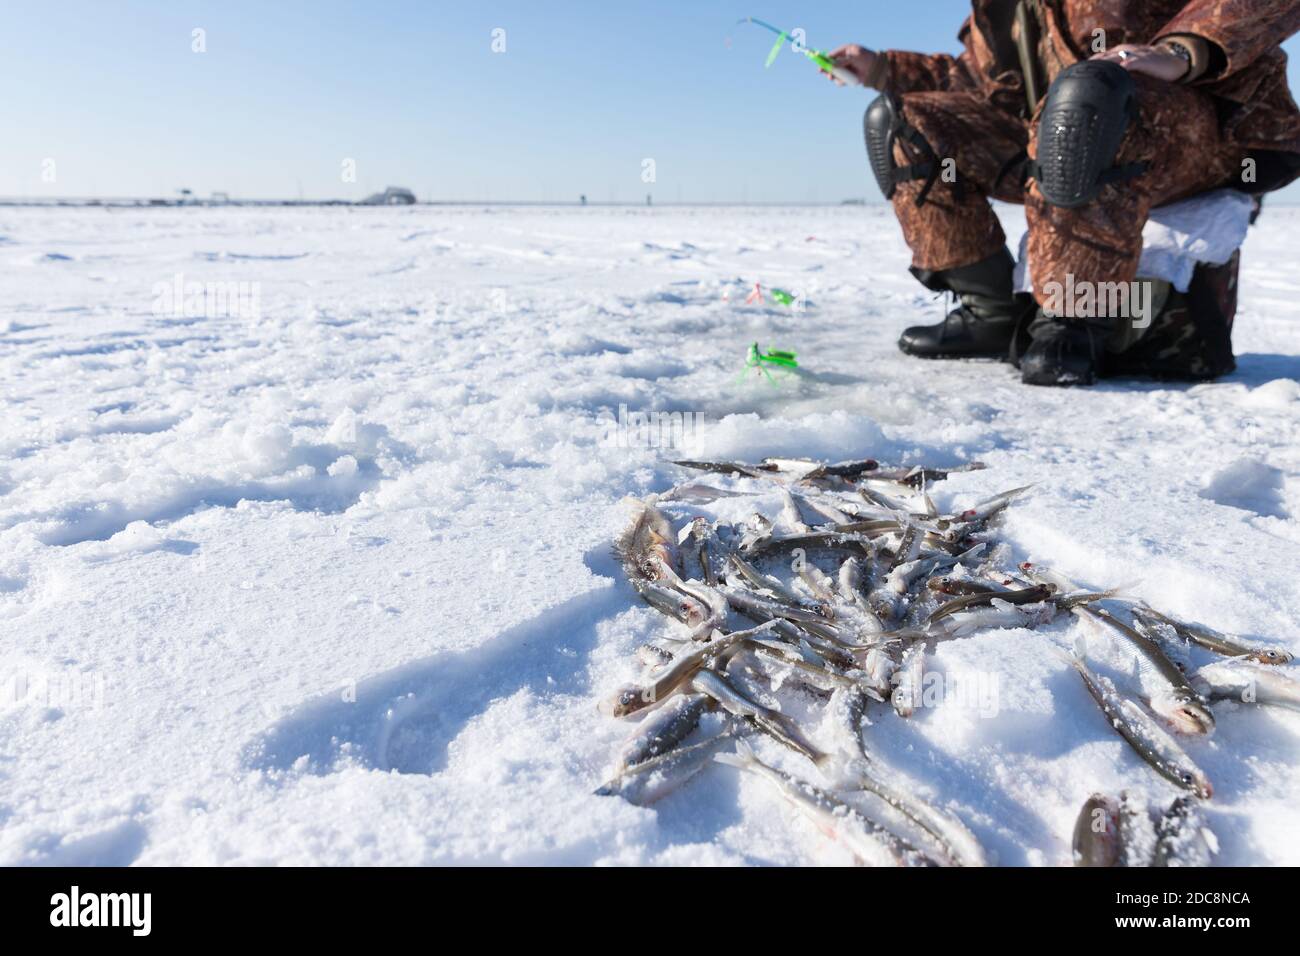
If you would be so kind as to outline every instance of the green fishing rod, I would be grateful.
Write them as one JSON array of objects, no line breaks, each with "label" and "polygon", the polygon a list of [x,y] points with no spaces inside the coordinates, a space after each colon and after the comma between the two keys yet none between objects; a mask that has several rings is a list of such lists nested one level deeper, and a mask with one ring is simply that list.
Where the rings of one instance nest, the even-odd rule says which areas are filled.
[{"label": "green fishing rod", "polygon": [[[800,52],[819,68],[847,85],[859,86],[863,83],[854,73],[836,64],[827,52],[800,45],[793,46],[796,51]],[[742,18],[738,23],[751,23],[777,34],[777,40],[769,53],[765,63],[765,68],[770,67],[775,60],[785,42],[790,37],[790,33],[762,20],[751,17]]]}]

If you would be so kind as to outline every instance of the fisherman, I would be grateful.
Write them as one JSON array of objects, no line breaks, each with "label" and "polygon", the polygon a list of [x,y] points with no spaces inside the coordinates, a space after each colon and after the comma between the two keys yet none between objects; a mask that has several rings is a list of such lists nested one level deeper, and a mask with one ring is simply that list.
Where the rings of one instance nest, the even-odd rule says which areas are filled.
[{"label": "fisherman", "polygon": [[[1126,297],[1103,293],[1135,286],[1147,215],[1158,206],[1227,186],[1257,196],[1283,187],[1300,175],[1300,113],[1289,91],[1282,42],[1300,28],[1300,0],[976,0],[959,36],[965,50],[958,56],[841,46],[830,56],[880,94],[866,111],[865,130],[870,163],[913,253],[911,272],[930,290],[955,294],[960,305],[940,324],[907,328],[898,345],[907,354],[932,358],[1005,357],[1017,364],[1026,384],[1091,385],[1099,376],[1134,374],[1208,380],[1235,368],[1229,336],[1236,306],[1237,254],[1220,267],[1200,264],[1185,294],[1164,283],[1152,283],[1143,309],[1124,308]],[[1014,261],[989,198],[1026,205],[1027,261],[1033,296],[1013,292]],[[1063,288],[1089,290],[1098,309],[1062,309]]]}]

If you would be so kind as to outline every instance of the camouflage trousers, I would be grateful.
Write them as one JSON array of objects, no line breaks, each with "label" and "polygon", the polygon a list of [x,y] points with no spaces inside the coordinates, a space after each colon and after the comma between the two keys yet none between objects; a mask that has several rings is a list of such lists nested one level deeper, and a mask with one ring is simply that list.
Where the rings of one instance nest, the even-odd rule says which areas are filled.
[{"label": "camouflage trousers", "polygon": [[[1073,210],[1047,205],[1034,182],[1025,180],[1025,159],[1036,158],[1037,115],[1030,121],[995,107],[983,93],[974,91],[913,92],[900,95],[903,117],[930,144],[944,172],[919,205],[922,182],[900,183],[891,201],[918,270],[937,271],[972,264],[991,256],[1006,245],[1006,237],[990,204],[989,197],[1026,206],[1029,265],[1037,301],[1044,304],[1048,284],[1132,282],[1136,279],[1144,226],[1151,208],[1231,183],[1242,175],[1244,152],[1222,140],[1216,108],[1210,98],[1197,90],[1137,74],[1138,112],[1121,146],[1116,165],[1144,162],[1148,168],[1142,175],[1105,186],[1096,200]],[[1222,306],[1235,308],[1235,259],[1230,278],[1219,274],[1202,282],[1221,291],[1232,286],[1231,302],[1222,298]],[[895,159],[901,166],[926,161],[901,137],[895,146]],[[1143,339],[1160,340],[1160,319]],[[1187,295],[1170,299],[1170,310],[1190,301]]]}]

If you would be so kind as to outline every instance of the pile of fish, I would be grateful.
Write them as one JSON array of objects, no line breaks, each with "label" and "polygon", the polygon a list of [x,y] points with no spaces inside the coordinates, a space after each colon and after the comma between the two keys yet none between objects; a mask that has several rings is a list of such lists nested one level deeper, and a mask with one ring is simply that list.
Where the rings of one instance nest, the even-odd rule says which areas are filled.
[{"label": "pile of fish", "polygon": [[[992,862],[970,829],[952,812],[914,794],[903,777],[867,752],[861,731],[872,706],[887,704],[903,719],[920,707],[925,660],[936,643],[999,628],[1037,628],[1067,612],[1111,633],[1138,658],[1144,700],[1127,697],[1086,662],[1081,641],[1065,656],[1113,728],[1159,774],[1187,794],[1156,819],[1127,792],[1117,801],[1096,793],[1086,802],[1075,831],[1075,862],[1081,865],[1193,864],[1207,860],[1213,842],[1197,803],[1212,796],[1212,784],[1175,737],[1205,736],[1214,730],[1213,700],[1225,699],[1300,708],[1300,683],[1274,667],[1291,661],[1288,652],[1179,621],[1115,591],[1088,590],[1045,568],[1009,562],[1010,548],[996,539],[997,517],[1028,488],[1015,488],[953,514],[941,513],[926,490],[952,472],[981,469],[979,463],[949,469],[885,467],[871,459],[830,464],[802,459],[766,459],[759,463],[677,461],[695,476],[666,493],[633,502],[634,519],[616,543],[616,553],[639,596],[678,625],[636,650],[643,677],[602,701],[602,712],[638,723],[619,754],[612,777],[598,792],[646,805],[677,788],[706,767],[722,763],[757,775],[863,865],[978,866]],[[819,783],[763,762],[745,737],[764,734],[811,764]],[[1223,658],[1191,672],[1184,658],[1190,645]],[[704,506],[734,519],[710,521]]]}]

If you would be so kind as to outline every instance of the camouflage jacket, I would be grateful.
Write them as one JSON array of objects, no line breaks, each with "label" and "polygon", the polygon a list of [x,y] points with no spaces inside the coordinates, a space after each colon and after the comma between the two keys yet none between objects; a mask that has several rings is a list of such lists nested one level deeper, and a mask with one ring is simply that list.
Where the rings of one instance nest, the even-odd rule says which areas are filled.
[{"label": "camouflage jacket", "polygon": [[957,35],[965,50],[958,56],[884,50],[888,66],[883,85],[894,92],[929,90],[981,90],[997,107],[1025,115],[1027,104],[1016,8],[1023,1],[1038,42],[1025,45],[1034,50],[1042,90],[1064,68],[1122,43],[1145,44],[1176,34],[1199,36],[1212,44],[1213,68],[1191,84],[1217,99],[1224,138],[1246,149],[1277,150],[1300,153],[1300,112],[1290,92],[1286,75],[1287,57],[1279,45],[1300,28],[1300,0],[972,0],[973,11]]}]

